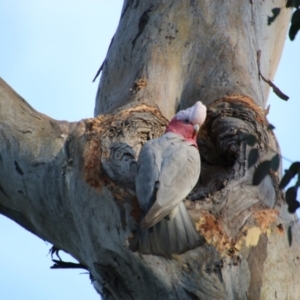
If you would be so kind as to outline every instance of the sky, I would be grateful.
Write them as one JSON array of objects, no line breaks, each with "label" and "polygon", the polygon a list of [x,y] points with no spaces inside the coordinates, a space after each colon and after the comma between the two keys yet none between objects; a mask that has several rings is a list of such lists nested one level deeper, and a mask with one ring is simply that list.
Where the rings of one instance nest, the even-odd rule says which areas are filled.
[{"label": "sky", "polygon": [[[30,0],[0,0],[0,76],[19,94],[37,110],[55,119],[73,121],[93,117],[95,98],[98,82],[92,83],[93,78],[105,57],[111,39],[117,27],[123,1],[119,0],[108,1],[104,0]],[[99,299],[90,282],[87,274],[80,270],[51,270],[51,257],[47,254],[52,245],[45,243],[10,220],[0,215],[0,300],[64,300]],[[289,167],[291,161],[300,160],[300,143],[299,139],[300,125],[300,77],[299,73],[300,67],[299,51],[300,47],[300,32],[293,43],[287,39],[283,55],[274,82],[291,100],[284,102],[271,92],[268,103],[271,107],[268,119],[276,127],[275,133],[279,141],[282,153],[289,160],[283,160],[284,169]],[[68,255],[62,256],[64,260],[72,261]]]}]

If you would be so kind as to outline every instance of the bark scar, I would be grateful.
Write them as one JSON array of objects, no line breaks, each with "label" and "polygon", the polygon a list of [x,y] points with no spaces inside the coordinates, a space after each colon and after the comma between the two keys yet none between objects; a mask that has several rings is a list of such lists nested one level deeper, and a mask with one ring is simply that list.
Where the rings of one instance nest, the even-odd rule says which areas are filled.
[{"label": "bark scar", "polygon": [[21,175],[22,175],[23,177],[24,173],[19,165],[17,161],[14,161],[16,171]]},{"label": "bark scar", "polygon": [[1,185],[0,186],[0,190],[5,196],[9,198],[8,194],[7,194]]},{"label": "bark scar", "polygon": [[132,44],[132,49],[133,49],[137,40],[143,32],[149,21],[150,17],[149,13],[154,9],[154,5],[151,5],[142,15],[139,20],[138,28],[138,32],[135,38],[133,39]]}]

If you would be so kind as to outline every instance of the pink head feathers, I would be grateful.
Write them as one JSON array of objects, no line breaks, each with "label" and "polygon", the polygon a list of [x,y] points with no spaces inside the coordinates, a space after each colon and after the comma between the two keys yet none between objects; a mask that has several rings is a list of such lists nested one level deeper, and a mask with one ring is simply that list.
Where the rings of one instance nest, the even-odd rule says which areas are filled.
[{"label": "pink head feathers", "polygon": [[193,106],[187,109],[179,111],[170,122],[166,129],[166,133],[169,132],[173,132],[182,135],[185,139],[193,142],[197,147],[196,140],[197,134],[200,127],[204,122],[206,117],[206,106],[199,101],[197,101]]}]

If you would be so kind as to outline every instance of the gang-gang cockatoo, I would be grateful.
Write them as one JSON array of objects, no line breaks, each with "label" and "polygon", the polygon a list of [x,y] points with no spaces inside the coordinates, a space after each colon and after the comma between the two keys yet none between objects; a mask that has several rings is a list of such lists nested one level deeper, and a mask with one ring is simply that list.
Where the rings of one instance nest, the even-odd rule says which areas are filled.
[{"label": "gang-gang cockatoo", "polygon": [[199,100],[195,105],[185,110],[178,112],[170,122],[166,129],[165,134],[159,138],[149,141],[143,146],[138,159],[137,168],[136,181],[135,179],[137,197],[143,214],[143,218],[131,247],[133,251],[137,250],[141,253],[168,256],[172,254],[179,254],[203,244],[203,240],[195,229],[184,205],[183,201],[197,183],[200,173],[200,156],[196,140],[198,132],[206,117],[206,107]]}]

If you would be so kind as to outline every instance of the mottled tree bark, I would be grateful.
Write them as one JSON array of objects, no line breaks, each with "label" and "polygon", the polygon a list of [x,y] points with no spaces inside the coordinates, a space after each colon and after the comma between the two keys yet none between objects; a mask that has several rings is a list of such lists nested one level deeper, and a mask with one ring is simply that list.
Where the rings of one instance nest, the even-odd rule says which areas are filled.
[{"label": "mottled tree bark", "polygon": [[[279,173],[271,170],[259,186],[252,186],[253,173],[259,162],[271,158],[279,149],[274,135],[268,128],[265,108],[269,87],[259,78],[259,71],[266,78],[273,79],[282,50],[290,15],[283,0],[269,1],[150,1],[126,0],[124,5],[120,23],[105,60],[96,101],[95,118],[81,121],[77,123],[59,122],[35,111],[4,82],[0,80],[0,212],[56,247],[69,253],[89,270],[99,293],[107,299],[299,299],[300,292],[299,265],[299,227],[293,223],[294,216],[288,214],[282,193],[278,188]],[[162,134],[168,119],[179,109],[192,105],[197,99],[208,105],[208,116],[198,140],[202,161],[201,178],[185,204],[200,234],[205,237],[206,245],[171,258],[133,253],[128,248],[141,214],[133,191],[137,155],[145,142]],[[259,161],[249,169],[247,162],[248,153],[253,148],[259,149]],[[269,27],[266,20],[273,7],[281,7],[281,13]],[[248,146],[243,137],[249,133],[256,136],[257,144]],[[286,233],[287,227],[293,225],[293,244],[289,247]]]}]

